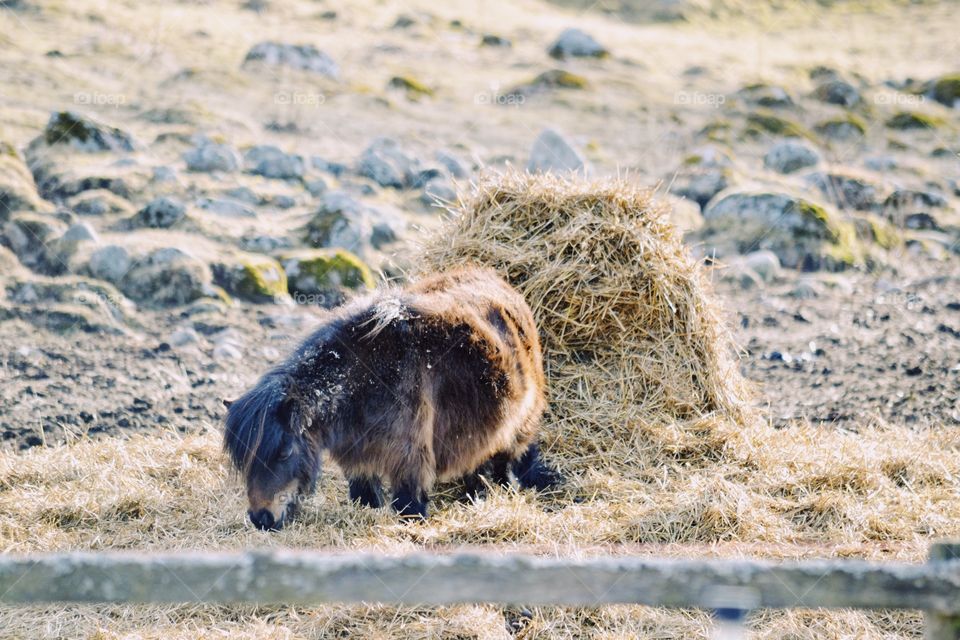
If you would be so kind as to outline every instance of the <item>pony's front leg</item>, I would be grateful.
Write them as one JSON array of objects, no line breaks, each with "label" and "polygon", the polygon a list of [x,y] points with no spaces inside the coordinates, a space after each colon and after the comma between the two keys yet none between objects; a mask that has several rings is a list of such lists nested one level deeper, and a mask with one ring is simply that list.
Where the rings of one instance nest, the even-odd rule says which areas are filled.
[{"label": "pony's front leg", "polygon": [[381,480],[376,476],[370,476],[362,475],[349,478],[349,495],[351,502],[358,502],[362,506],[374,508],[382,507],[384,503]]}]

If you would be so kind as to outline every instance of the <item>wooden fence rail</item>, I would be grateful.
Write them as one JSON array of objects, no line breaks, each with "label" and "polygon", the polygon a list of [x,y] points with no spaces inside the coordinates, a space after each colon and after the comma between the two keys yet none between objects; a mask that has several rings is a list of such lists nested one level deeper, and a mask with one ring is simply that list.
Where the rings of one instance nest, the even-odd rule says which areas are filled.
[{"label": "wooden fence rail", "polygon": [[339,555],[305,551],[277,551],[242,553],[189,553],[161,554],[93,552],[0,557],[0,604],[67,602],[179,603],[189,602],[306,604],[375,602],[395,604],[440,605],[463,603],[594,606],[617,603],[629,603],[655,606],[745,610],[756,608],[800,608],[920,609],[927,613],[928,637],[960,639],[960,544],[935,544],[926,565],[880,564],[841,560],[774,563],[762,561],[715,559],[693,560],[634,557],[609,557],[574,560],[515,555],[472,554],[387,556],[368,554]]}]

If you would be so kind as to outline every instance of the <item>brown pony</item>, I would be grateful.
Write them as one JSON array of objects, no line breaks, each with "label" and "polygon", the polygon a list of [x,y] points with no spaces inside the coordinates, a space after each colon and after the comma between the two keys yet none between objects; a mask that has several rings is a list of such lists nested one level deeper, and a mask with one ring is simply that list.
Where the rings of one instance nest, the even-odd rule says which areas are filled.
[{"label": "brown pony", "polygon": [[381,479],[389,480],[393,493],[392,506],[403,516],[426,517],[428,494],[435,482],[466,477],[469,489],[478,486],[477,473],[490,474],[495,482],[508,483],[511,470],[523,487],[547,488],[560,477],[540,460],[536,437],[545,402],[541,349],[532,314],[522,297],[491,270],[469,268],[431,276],[402,289],[384,289],[343,305],[284,362],[263,376],[254,387],[229,405],[223,445],[246,482],[251,520],[260,529],[279,529],[294,513],[301,497],[314,490],[324,450],[328,451],[349,479],[351,499],[376,508],[383,504]]}]

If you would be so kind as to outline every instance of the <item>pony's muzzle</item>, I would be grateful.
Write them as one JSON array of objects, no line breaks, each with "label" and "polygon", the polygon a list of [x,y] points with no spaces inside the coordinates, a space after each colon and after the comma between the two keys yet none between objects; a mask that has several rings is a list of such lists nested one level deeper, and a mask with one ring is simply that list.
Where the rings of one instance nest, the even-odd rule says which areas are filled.
[{"label": "pony's muzzle", "polygon": [[256,511],[251,510],[248,512],[250,520],[258,529],[268,531],[275,531],[281,529],[283,524],[283,518],[276,519],[269,509],[260,509]]}]

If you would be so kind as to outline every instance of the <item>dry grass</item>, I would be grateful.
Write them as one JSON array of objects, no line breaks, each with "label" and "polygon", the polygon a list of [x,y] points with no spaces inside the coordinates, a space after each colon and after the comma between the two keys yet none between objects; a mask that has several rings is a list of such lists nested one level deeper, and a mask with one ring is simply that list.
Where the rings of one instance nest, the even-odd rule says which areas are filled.
[{"label": "dry grass", "polygon": [[[243,493],[224,465],[216,427],[184,438],[173,433],[78,443],[20,454],[0,453],[0,552],[21,552],[84,549],[233,549],[268,546],[377,550],[392,553],[470,545],[493,551],[519,550],[567,556],[603,553],[790,558],[836,556],[921,561],[930,539],[960,535],[960,434],[954,428],[919,431],[883,424],[865,425],[857,432],[801,425],[774,430],[749,405],[710,291],[648,194],[621,182],[573,186],[557,179],[513,176],[482,184],[443,241],[426,248],[430,264],[438,267],[475,259],[499,268],[527,295],[544,331],[553,405],[544,430],[548,454],[567,474],[567,483],[557,494],[542,496],[493,488],[486,500],[473,504],[456,501],[453,490],[438,496],[429,522],[403,525],[390,514],[346,505],[346,485],[338,471],[328,469],[300,521],[274,535],[253,530],[245,524]],[[42,609],[3,608],[0,634],[9,637],[266,637],[499,638],[509,636],[505,620],[518,620],[518,612],[487,605],[422,610],[369,606],[333,606],[314,608],[73,606]],[[705,637],[710,623],[703,613],[620,606],[597,609],[536,608],[518,636],[526,638]],[[752,623],[758,638],[919,637],[920,619],[916,613],[790,611],[758,613]]]}]

